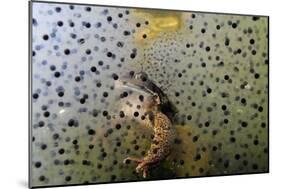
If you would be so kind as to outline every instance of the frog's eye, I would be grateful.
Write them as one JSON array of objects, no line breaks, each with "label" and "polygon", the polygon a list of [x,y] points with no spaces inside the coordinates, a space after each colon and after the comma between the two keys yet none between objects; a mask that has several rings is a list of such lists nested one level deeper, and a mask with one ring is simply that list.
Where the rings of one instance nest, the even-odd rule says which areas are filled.
[{"label": "frog's eye", "polygon": [[135,79],[140,80],[143,82],[146,82],[148,80],[148,76],[145,72],[141,72],[134,75],[134,77]]},{"label": "frog's eye", "polygon": [[141,79],[143,82],[147,81],[147,77],[143,75],[142,74]]},{"label": "frog's eye", "polygon": [[139,74],[140,79],[144,82],[147,81],[148,77],[148,75],[146,73],[142,72]]}]

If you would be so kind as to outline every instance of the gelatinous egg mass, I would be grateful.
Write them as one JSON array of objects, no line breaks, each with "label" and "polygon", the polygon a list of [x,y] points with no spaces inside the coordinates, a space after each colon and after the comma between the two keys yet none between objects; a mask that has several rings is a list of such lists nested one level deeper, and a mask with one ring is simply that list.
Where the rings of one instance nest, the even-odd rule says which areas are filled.
[{"label": "gelatinous egg mass", "polygon": [[[31,18],[31,78],[32,82],[31,103],[32,112],[30,141],[31,145],[31,186],[45,186],[128,181],[219,175],[268,172],[268,17],[258,16],[206,13],[83,5],[33,2]],[[142,158],[147,154],[154,136],[153,128],[147,124],[145,119],[150,93],[142,87],[129,81],[135,74],[143,71],[165,94],[178,111],[171,120],[176,131],[176,137],[170,155],[151,169],[146,179],[135,170],[136,166],[135,162],[123,162],[124,158],[131,156]]]}]

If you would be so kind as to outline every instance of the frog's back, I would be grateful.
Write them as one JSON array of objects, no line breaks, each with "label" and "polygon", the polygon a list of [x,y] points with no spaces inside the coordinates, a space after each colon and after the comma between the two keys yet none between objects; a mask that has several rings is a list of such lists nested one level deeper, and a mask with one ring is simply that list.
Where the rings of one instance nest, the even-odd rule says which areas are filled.
[{"label": "frog's back", "polygon": [[154,125],[153,123],[154,131],[154,137],[151,146],[150,150],[149,150],[147,158],[152,159],[156,162],[165,159],[170,152],[171,146],[175,138],[175,131],[173,127],[171,122],[167,116],[161,112],[156,112],[154,116]]}]

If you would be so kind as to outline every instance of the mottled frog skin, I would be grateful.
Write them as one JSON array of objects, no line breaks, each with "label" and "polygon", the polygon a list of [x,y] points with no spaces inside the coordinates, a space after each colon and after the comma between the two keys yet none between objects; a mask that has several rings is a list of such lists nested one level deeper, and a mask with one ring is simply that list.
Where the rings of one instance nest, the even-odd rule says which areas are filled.
[{"label": "mottled frog skin", "polygon": [[144,90],[147,90],[151,92],[151,97],[148,101],[149,104],[146,119],[149,125],[153,128],[154,134],[153,140],[149,150],[146,156],[141,159],[133,157],[128,157],[123,160],[125,164],[128,160],[133,161],[138,163],[136,170],[137,173],[141,171],[143,172],[143,177],[146,178],[148,174],[148,169],[153,166],[154,166],[167,157],[170,153],[173,142],[175,138],[175,130],[169,117],[162,112],[160,108],[162,103],[160,96],[152,91],[148,85],[148,89],[144,84]]}]

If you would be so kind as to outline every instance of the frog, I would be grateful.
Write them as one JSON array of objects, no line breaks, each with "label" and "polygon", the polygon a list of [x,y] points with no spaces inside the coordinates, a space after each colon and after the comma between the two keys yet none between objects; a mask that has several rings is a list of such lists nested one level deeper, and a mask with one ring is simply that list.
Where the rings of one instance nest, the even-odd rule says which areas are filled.
[{"label": "frog", "polygon": [[174,113],[174,109],[171,109],[172,105],[168,109],[162,107],[171,104],[166,94],[153,82],[153,81],[149,79],[147,74],[144,72],[139,72],[132,76],[131,80],[124,82],[128,85],[133,86],[140,88],[150,94],[146,102],[147,106],[146,115],[146,123],[149,127],[153,128],[153,137],[152,142],[148,151],[146,155],[142,158],[133,157],[129,156],[122,161],[126,164],[128,161],[137,162],[136,171],[138,173],[142,172],[143,178],[147,178],[149,169],[157,165],[168,156],[171,152],[172,145],[174,141],[176,136],[171,117]]}]

